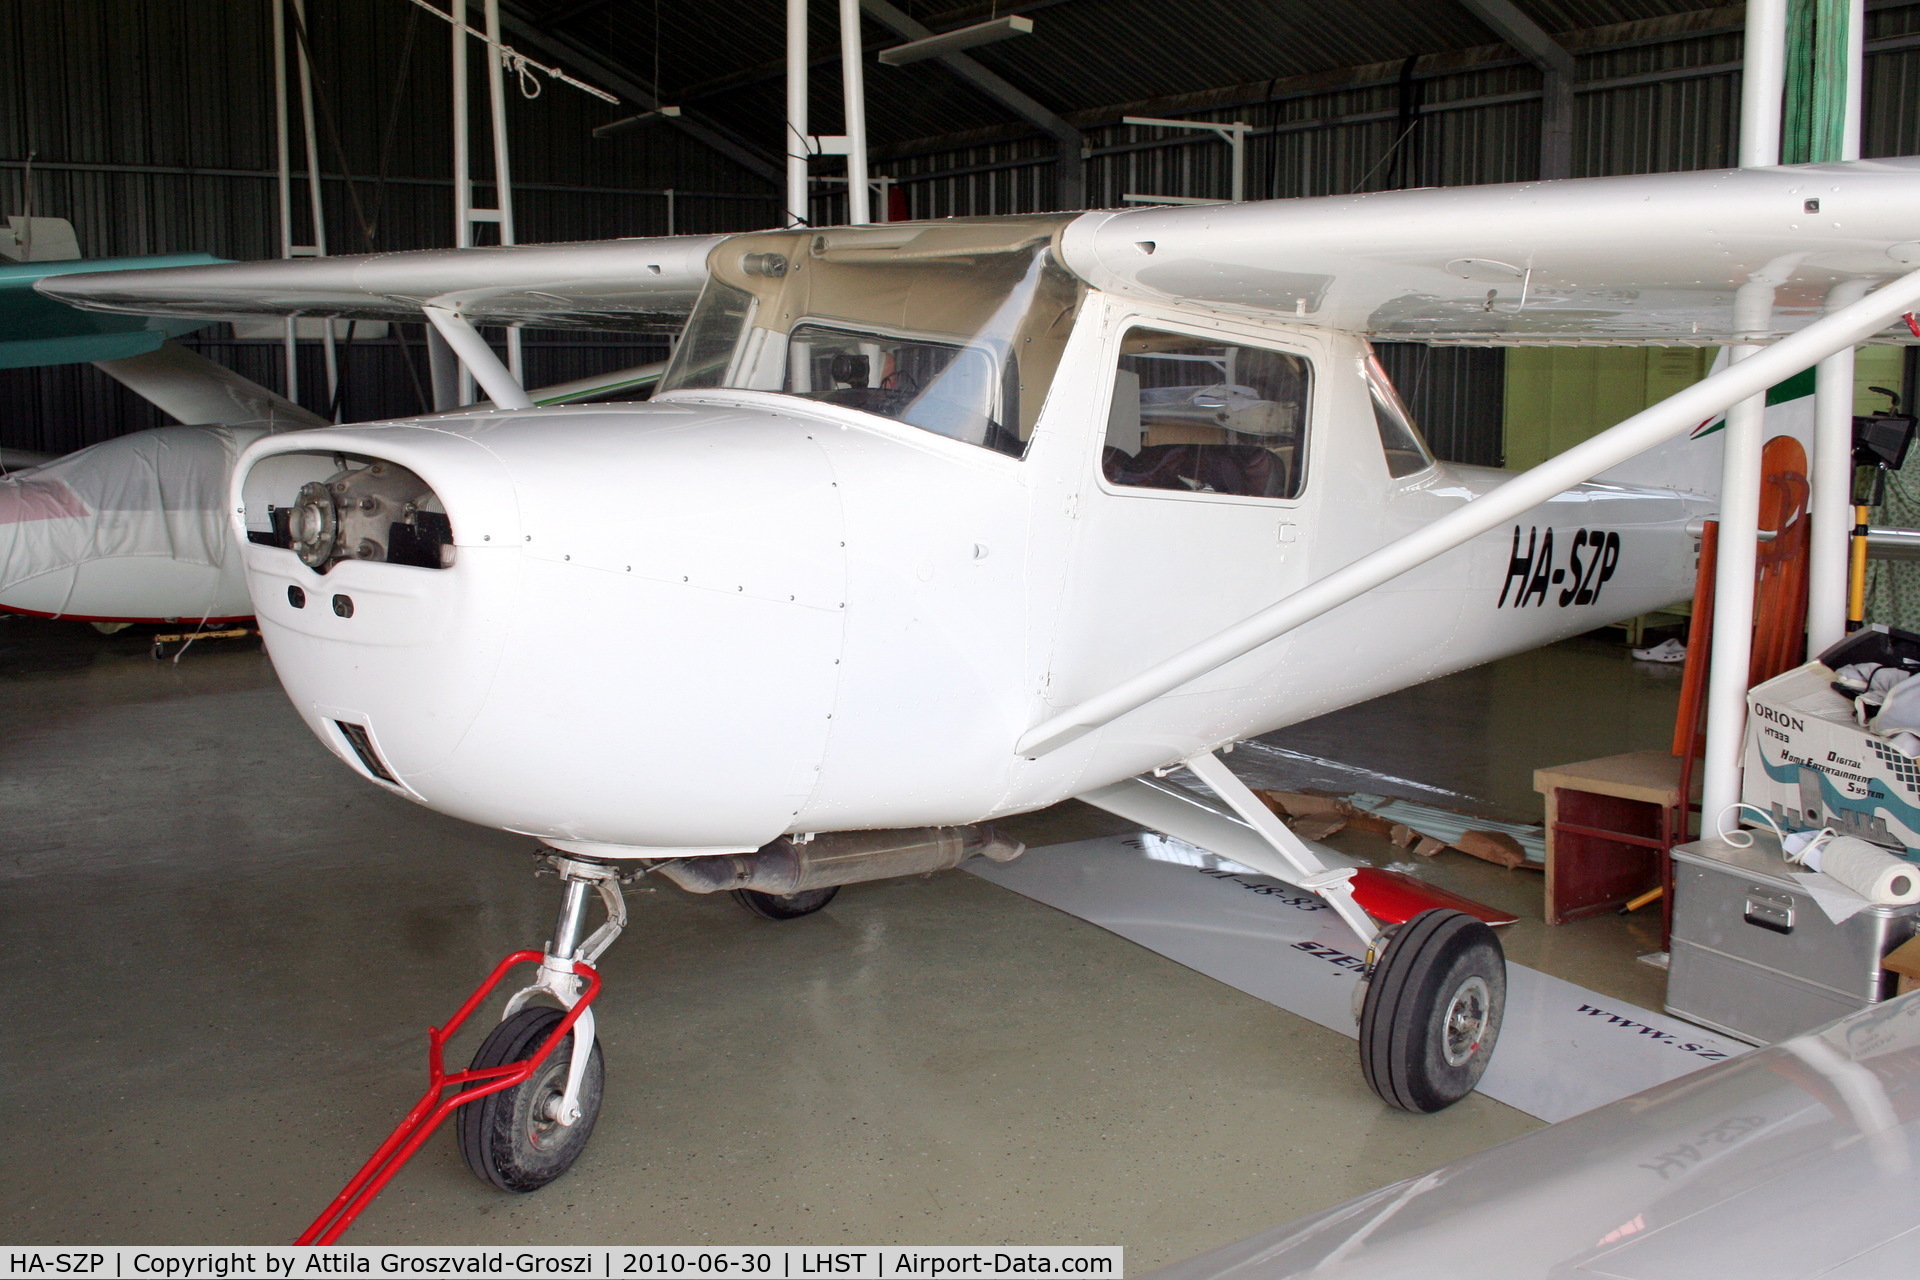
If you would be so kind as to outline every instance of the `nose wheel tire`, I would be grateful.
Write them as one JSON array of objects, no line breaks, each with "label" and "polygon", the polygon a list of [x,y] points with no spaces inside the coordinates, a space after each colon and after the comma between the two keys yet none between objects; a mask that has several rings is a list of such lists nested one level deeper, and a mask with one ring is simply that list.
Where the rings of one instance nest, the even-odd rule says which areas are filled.
[{"label": "nose wheel tire", "polygon": [[1415,916],[1395,931],[1372,973],[1360,1013],[1359,1038],[1363,1073],[1371,1089],[1390,1105],[1409,1112],[1430,1113],[1446,1108],[1472,1091],[1487,1066],[1499,1034],[1506,988],[1504,955],[1494,932],[1483,922],[1461,912],[1436,909]]},{"label": "nose wheel tire", "polygon": [[786,895],[778,895],[744,889],[732,890],[732,895],[745,909],[757,916],[771,920],[791,920],[815,913],[830,903],[839,891],[838,885]]},{"label": "nose wheel tire", "polygon": [[[557,1117],[571,1061],[574,1035],[568,1034],[524,1083],[464,1105],[456,1114],[458,1144],[465,1165],[482,1181],[507,1192],[535,1192],[564,1174],[584,1151],[598,1117],[604,1085],[603,1056],[596,1036],[577,1098],[582,1116],[570,1126],[560,1124]],[[497,1025],[477,1051],[471,1065],[475,1069],[506,1065],[532,1056],[564,1015],[548,1005],[526,1008]]]}]

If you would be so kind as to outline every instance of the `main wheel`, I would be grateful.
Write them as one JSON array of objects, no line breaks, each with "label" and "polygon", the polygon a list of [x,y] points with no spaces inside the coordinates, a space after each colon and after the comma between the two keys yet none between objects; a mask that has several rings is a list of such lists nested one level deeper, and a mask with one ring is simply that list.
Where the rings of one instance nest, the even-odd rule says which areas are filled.
[{"label": "main wheel", "polygon": [[1362,1069],[1369,1086],[1389,1105],[1412,1112],[1429,1113],[1443,1109],[1470,1093],[1484,1072],[1499,1033],[1506,989],[1504,955],[1495,934],[1484,922],[1457,911],[1434,909],[1419,914],[1395,930],[1370,978],[1361,1012],[1359,1033]]},{"label": "main wheel", "polygon": [[778,895],[745,889],[731,890],[733,898],[751,913],[769,920],[789,920],[812,914],[824,908],[839,893],[838,885],[786,895]]},{"label": "main wheel", "polygon": [[[597,1037],[591,1050],[578,1097],[582,1117],[571,1126],[560,1125],[557,1116],[571,1062],[574,1034],[569,1033],[522,1084],[463,1105],[455,1116],[461,1155],[468,1169],[483,1181],[502,1190],[523,1193],[540,1189],[566,1172],[584,1150],[597,1120],[604,1086],[603,1058]],[[548,1006],[527,1007],[499,1024],[480,1046],[470,1065],[476,1069],[510,1064],[532,1056],[564,1014]]]}]

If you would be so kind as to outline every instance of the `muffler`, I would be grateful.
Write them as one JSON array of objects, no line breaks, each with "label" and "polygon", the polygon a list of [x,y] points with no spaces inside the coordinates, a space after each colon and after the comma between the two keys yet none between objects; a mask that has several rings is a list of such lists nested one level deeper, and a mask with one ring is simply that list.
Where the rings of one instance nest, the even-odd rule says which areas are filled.
[{"label": "muffler", "polygon": [[690,892],[711,893],[743,889],[780,896],[842,885],[949,869],[976,855],[1007,863],[1025,852],[1025,846],[987,825],[825,833],[801,844],[786,836],[751,854],[703,856],[652,863],[649,867]]}]

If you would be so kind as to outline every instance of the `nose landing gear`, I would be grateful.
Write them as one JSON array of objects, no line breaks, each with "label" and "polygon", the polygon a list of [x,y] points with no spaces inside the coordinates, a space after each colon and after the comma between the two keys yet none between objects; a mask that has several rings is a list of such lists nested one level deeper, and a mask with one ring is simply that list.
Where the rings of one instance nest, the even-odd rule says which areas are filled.
[{"label": "nose landing gear", "polygon": [[[602,987],[593,963],[621,933],[628,921],[620,883],[625,876],[616,865],[554,854],[547,859],[566,887],[553,938],[545,952],[526,950],[507,955],[442,1028],[428,1028],[429,1085],[425,1093],[371,1157],[295,1243],[325,1245],[336,1241],[446,1118],[457,1112],[461,1154],[469,1169],[490,1185],[516,1192],[534,1191],[566,1173],[584,1149],[597,1119],[605,1073],[590,1006]],[[514,967],[537,964],[536,979],[509,999],[500,1025],[487,1037],[467,1070],[448,1075],[443,1066],[443,1047]],[[582,940],[589,891],[597,891],[606,912],[606,922]],[[560,1007],[531,1003],[544,996]]]},{"label": "nose landing gear", "polygon": [[[570,1033],[525,1081],[462,1106],[458,1122],[462,1159],[475,1176],[499,1189],[521,1193],[537,1190],[567,1172],[584,1149],[596,1122],[604,1084],[604,1067],[592,1009],[582,1007]],[[548,860],[565,885],[564,899],[536,981],[509,999],[502,1020],[477,1051],[469,1071],[482,1071],[521,1060],[532,1048],[545,1043],[564,1016],[580,1003],[583,986],[575,965],[593,963],[623,931],[627,921],[620,871],[610,864],[555,855]],[[606,922],[582,941],[589,890],[597,890],[606,912]],[[544,995],[560,1009],[530,1003]]]}]

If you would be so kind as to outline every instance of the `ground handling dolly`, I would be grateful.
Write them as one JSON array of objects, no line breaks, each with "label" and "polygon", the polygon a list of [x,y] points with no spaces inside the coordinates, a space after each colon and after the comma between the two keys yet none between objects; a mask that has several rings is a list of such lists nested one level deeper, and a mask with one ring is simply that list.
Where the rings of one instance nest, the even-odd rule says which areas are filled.
[{"label": "ground handling dolly", "polygon": [[[506,1191],[530,1191],[551,1181],[572,1165],[590,1137],[601,1101],[602,1070],[591,1005],[603,985],[593,964],[624,929],[627,918],[619,868],[592,860],[552,854],[545,859],[564,882],[565,894],[548,951],[519,950],[503,958],[444,1026],[428,1029],[429,1083],[425,1093],[329,1205],[295,1241],[296,1245],[333,1245],[446,1119],[460,1111],[461,1155],[478,1177]],[[539,966],[534,983],[515,994],[467,1070],[447,1074],[443,1048],[514,967],[523,963]],[[608,916],[600,928],[582,940],[589,889],[597,890]],[[570,1043],[565,1062],[543,1067],[556,1050]],[[560,1008],[529,1004],[538,995],[552,999]]]}]

